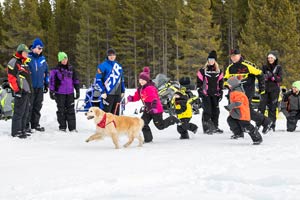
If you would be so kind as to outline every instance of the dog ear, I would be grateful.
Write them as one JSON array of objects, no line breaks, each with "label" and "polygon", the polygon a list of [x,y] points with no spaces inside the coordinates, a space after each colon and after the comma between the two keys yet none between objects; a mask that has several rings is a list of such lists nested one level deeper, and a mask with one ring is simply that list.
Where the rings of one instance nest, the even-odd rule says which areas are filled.
[{"label": "dog ear", "polygon": [[94,109],[95,114],[98,118],[100,114],[100,110],[98,109]]}]

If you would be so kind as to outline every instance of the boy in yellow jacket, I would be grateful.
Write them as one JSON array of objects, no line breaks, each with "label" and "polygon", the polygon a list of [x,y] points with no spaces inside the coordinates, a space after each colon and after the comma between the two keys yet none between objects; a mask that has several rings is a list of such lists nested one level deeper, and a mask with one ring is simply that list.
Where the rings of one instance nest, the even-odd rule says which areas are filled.
[{"label": "boy in yellow jacket", "polygon": [[195,100],[192,98],[189,99],[188,95],[184,92],[184,89],[181,90],[176,92],[172,100],[173,107],[175,108],[175,113],[177,114],[177,118],[181,121],[181,123],[177,125],[177,130],[181,136],[180,135],[180,139],[189,139],[189,136],[188,131],[192,131],[193,133],[197,133],[198,126],[190,122],[190,121],[192,117],[192,107],[191,103]]}]

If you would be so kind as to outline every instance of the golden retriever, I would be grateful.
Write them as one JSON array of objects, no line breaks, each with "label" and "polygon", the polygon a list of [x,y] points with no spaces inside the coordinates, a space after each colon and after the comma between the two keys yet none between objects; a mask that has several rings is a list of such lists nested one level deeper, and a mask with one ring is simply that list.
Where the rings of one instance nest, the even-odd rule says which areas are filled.
[{"label": "golden retriever", "polygon": [[123,147],[128,147],[133,141],[136,137],[139,141],[139,147],[141,147],[143,143],[143,139],[140,134],[141,131],[144,125],[144,121],[137,117],[123,116],[119,116],[104,112],[104,111],[97,107],[91,107],[86,114],[88,120],[93,119],[96,126],[96,133],[90,136],[85,142],[91,142],[89,141],[103,139],[104,136],[110,136],[112,139],[116,149],[120,149],[118,141],[120,134],[125,133],[128,135],[129,141]]}]

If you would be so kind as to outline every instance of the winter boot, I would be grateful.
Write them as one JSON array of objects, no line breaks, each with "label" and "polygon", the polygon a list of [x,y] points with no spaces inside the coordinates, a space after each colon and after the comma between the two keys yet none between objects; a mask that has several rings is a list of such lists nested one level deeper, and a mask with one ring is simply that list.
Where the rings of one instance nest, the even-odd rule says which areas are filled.
[{"label": "winter boot", "polygon": [[26,134],[21,131],[16,132],[18,133],[14,133],[13,132],[12,137],[17,137],[22,139],[26,139],[27,138],[27,134]]},{"label": "winter boot", "polygon": [[257,145],[261,144],[263,140],[261,135],[258,130],[256,126],[255,129],[253,126],[253,129],[248,132],[253,142],[253,145]]},{"label": "winter boot", "polygon": [[217,133],[222,134],[224,131],[222,129],[216,128],[215,133]]},{"label": "winter boot", "polygon": [[33,128],[37,131],[44,132],[45,130],[45,128],[40,126],[39,124],[36,128]]},{"label": "winter boot", "polygon": [[272,125],[273,123],[269,118],[265,118],[264,120],[262,133],[265,134],[266,134],[272,129]]},{"label": "winter boot", "polygon": [[180,136],[181,134],[180,139],[189,139],[189,134],[187,133],[181,133]]}]

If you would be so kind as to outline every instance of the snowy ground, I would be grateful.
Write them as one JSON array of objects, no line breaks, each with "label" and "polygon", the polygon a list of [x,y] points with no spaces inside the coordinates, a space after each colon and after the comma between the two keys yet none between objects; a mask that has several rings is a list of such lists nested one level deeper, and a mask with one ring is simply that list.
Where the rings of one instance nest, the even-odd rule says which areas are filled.
[{"label": "snowy ground", "polygon": [[[74,200],[147,199],[155,200],[159,199],[248,200],[300,200],[300,177],[299,173],[300,159],[300,132],[289,133],[285,131],[285,119],[281,116],[277,124],[277,131],[263,136],[264,142],[259,146],[253,146],[249,135],[240,140],[230,140],[230,133],[226,120],[228,114],[221,105],[220,128],[225,130],[225,134],[213,135],[203,135],[201,129],[201,115],[195,115],[192,121],[200,126],[197,135],[191,134],[191,140],[180,140],[175,125],[162,131],[153,128],[154,142],[150,144],[146,144],[141,148],[137,147],[137,141],[128,149],[115,150],[110,138],[100,141],[88,143],[83,142],[94,132],[93,122],[85,119],[83,113],[77,113],[77,128],[80,133],[58,133],[58,125],[56,121],[56,109],[54,101],[50,100],[47,93],[42,112],[42,124],[46,129],[46,133],[36,133],[28,139],[23,140],[10,137],[10,129],[11,121],[0,121],[0,200]],[[126,115],[134,115],[134,109],[141,105],[138,103],[131,103],[126,106]],[[125,143],[127,137],[121,137],[121,143]],[[225,99],[221,104],[226,104]]]}]

